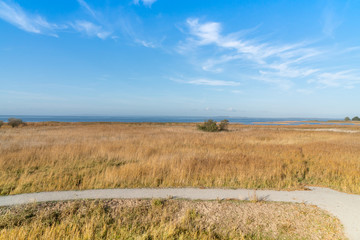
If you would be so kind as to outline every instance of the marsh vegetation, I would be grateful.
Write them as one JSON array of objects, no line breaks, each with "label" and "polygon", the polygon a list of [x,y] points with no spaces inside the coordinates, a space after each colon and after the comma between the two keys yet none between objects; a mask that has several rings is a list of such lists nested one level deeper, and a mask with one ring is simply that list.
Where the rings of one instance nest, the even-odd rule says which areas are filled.
[{"label": "marsh vegetation", "polygon": [[198,131],[195,124],[114,123],[29,123],[27,127],[15,128],[4,126],[0,129],[0,193],[4,195],[28,192],[80,189],[111,188],[125,187],[129,188],[146,187],[182,187],[186,186],[203,187],[270,189],[282,189],[287,190],[302,189],[307,185],[323,186],[351,193],[360,193],[360,135],[358,126],[338,126],[335,131],[327,131],[328,126],[265,126],[229,125],[229,131],[210,133]]}]

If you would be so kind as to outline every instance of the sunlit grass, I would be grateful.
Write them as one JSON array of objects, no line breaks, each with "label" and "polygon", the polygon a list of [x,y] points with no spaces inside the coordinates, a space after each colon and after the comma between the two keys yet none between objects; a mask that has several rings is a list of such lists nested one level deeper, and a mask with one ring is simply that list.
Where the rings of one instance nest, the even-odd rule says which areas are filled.
[{"label": "sunlit grass", "polygon": [[[0,191],[2,195],[30,192],[60,190],[127,187],[181,187],[185,186],[204,187],[289,189],[298,189],[308,185],[317,185],[354,193],[360,193],[360,133],[320,131],[301,131],[315,127],[297,126],[254,126],[230,125],[229,132],[206,133],[196,130],[196,124],[80,124],[30,124],[26,127],[13,129],[4,127],[0,129]],[[355,126],[341,126],[345,130],[357,130]],[[334,128],[334,126],[315,126],[319,128]]]},{"label": "sunlit grass", "polygon": [[235,201],[200,201],[166,200],[156,199],[152,200],[122,200],[80,201],[35,204],[6,208],[0,208],[0,239],[290,239],[345,239],[341,225],[338,220],[315,207],[302,204],[268,203],[255,203]]}]

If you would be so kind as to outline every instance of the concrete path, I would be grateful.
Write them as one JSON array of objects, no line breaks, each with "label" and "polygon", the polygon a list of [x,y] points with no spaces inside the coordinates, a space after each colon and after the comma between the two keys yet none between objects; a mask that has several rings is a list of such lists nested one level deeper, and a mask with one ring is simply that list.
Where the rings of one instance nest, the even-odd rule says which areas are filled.
[{"label": "concrete path", "polygon": [[[237,190],[227,189],[207,189],[185,188],[167,188],[163,189],[104,189],[94,190],[72,191],[44,192],[4,196],[0,197],[0,206],[6,206],[36,202],[56,201],[80,199],[97,199],[120,198],[169,198],[167,197],[179,198],[209,200],[231,198],[245,200],[251,200],[254,194],[254,190],[236,189]],[[339,219],[344,226],[346,235],[351,239],[356,240],[360,240],[360,195],[355,195],[343,193],[326,188],[314,187],[309,187],[311,191],[284,191],[262,190],[257,190],[256,195],[258,199],[269,201],[292,202],[315,205],[331,213]]]}]

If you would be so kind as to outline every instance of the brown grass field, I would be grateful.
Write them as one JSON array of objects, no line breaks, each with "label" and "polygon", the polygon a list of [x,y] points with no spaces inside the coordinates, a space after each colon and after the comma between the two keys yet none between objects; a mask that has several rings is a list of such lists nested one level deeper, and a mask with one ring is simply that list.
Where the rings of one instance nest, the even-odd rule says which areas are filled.
[{"label": "brown grass field", "polygon": [[[360,126],[254,126],[231,124],[228,132],[209,133],[198,131],[195,124],[114,123],[30,123],[26,126],[17,128],[4,127],[0,128],[0,194],[4,195],[30,192],[77,189],[157,187],[182,187],[186,186],[203,187],[273,189],[291,190],[296,189],[303,189],[305,185],[312,185],[328,187],[346,192],[360,194]],[[328,131],[329,127],[341,132]]]},{"label": "brown grass field", "polygon": [[324,239],[330,240],[334,239],[346,239],[339,221],[315,207],[302,204],[273,203],[261,202],[254,203],[230,200],[226,201],[201,201],[167,200],[152,199],[154,200],[94,200],[33,204],[14,207],[0,207],[0,239],[47,239],[182,239],[252,239],[256,240],[285,239],[311,239],[315,240]]}]

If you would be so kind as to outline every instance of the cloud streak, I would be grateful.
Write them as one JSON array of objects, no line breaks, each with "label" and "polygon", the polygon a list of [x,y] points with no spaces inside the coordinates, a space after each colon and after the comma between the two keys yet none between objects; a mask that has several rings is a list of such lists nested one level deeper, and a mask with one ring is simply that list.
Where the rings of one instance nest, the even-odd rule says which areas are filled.
[{"label": "cloud streak", "polygon": [[79,32],[81,32],[91,37],[93,37],[95,36],[103,40],[107,38],[111,35],[111,32],[105,31],[102,27],[95,24],[91,22],[83,20],[79,21],[75,21],[75,23],[71,24],[74,29]]},{"label": "cloud streak", "polygon": [[101,16],[94,10],[89,6],[85,0],[77,0],[77,1],[82,8],[91,16],[92,20],[96,22],[96,23],[86,20],[77,20],[73,23],[71,25],[75,30],[86,35],[90,37],[97,37],[103,40],[107,39],[112,33],[112,31],[106,30],[105,31],[106,27],[103,23],[104,22]]},{"label": "cloud streak", "polygon": [[[298,77],[305,72],[309,73],[317,70],[313,69],[300,69],[296,71],[290,68],[290,64],[302,61],[318,54],[319,52],[310,48],[305,48],[306,43],[289,44],[285,45],[277,46],[270,45],[266,43],[258,43],[252,40],[239,39],[235,34],[223,35],[221,33],[221,24],[216,22],[199,23],[199,19],[188,19],[187,22],[190,30],[190,34],[196,38],[190,38],[188,41],[192,44],[197,46],[214,45],[218,47],[229,51],[228,53],[217,58],[213,59],[208,59],[203,66],[203,70],[210,70],[217,65],[240,59],[255,63],[263,69],[272,70],[271,74],[276,74],[280,76],[293,77]],[[267,73],[264,70],[263,75]]]},{"label": "cloud streak", "polygon": [[[158,48],[158,43],[147,40],[143,37],[140,37],[132,27],[131,24],[131,19],[126,19],[126,17],[115,15],[115,11],[109,10],[108,14],[104,14],[91,7],[86,0],[76,0],[82,10],[83,14],[72,19],[64,19],[63,23],[51,23],[44,17],[38,14],[32,14],[24,9],[13,0],[0,0],[0,19],[1,19],[11,24],[24,31],[36,34],[50,35],[51,36],[58,37],[58,33],[63,29],[72,30],[85,36],[98,38],[105,40],[110,38],[115,40],[119,37],[113,34],[120,31],[125,35],[128,35],[133,42],[147,48]],[[141,0],[136,2],[145,6],[150,7],[157,0]],[[137,16],[131,16],[134,18]]]},{"label": "cloud streak", "polygon": [[195,85],[215,86],[237,86],[241,85],[241,83],[233,81],[229,81],[219,80],[204,78],[200,78],[188,80],[184,80],[176,79],[171,78],[171,80],[181,83],[183,83]]},{"label": "cloud streak", "polygon": [[153,3],[154,3],[158,0],[134,0],[133,3],[137,5],[140,5],[140,1],[144,6],[148,7],[151,7]]},{"label": "cloud streak", "polygon": [[329,37],[334,37],[334,33],[335,31],[342,23],[339,16],[337,15],[335,10],[329,1],[328,6],[324,9],[322,17],[323,28],[322,30],[325,35]]},{"label": "cloud streak", "polygon": [[[78,32],[82,33],[90,37],[97,37],[104,40],[108,38],[112,33],[111,31],[105,30],[103,26],[96,24],[86,20],[77,20],[71,23],[67,24],[56,24],[48,22],[45,18],[39,15],[31,14],[27,12],[19,5],[12,1],[6,1],[0,0],[0,18],[9,23],[24,31],[37,34],[41,34],[53,36],[58,37],[57,32],[62,29],[68,28],[72,28]],[[96,13],[84,0],[78,0],[78,2],[95,20],[99,19]]]},{"label": "cloud streak", "polygon": [[83,0],[77,0],[77,1],[81,7],[83,7],[92,17],[97,18],[97,15],[93,9]]},{"label": "cloud streak", "polygon": [[[330,71],[326,68],[314,67],[313,61],[317,58],[326,58],[324,51],[311,47],[312,43],[304,41],[292,44],[272,44],[269,42],[260,42],[246,37],[246,34],[237,33],[223,34],[221,23],[215,22],[201,22],[196,18],[190,18],[185,21],[188,28],[188,38],[179,45],[180,53],[193,55],[199,52],[200,58],[205,60],[200,60],[202,70],[216,74],[221,74],[225,68],[231,67],[231,63],[236,63],[237,68],[240,65],[245,67],[247,71],[252,71],[251,77],[248,78],[273,84],[285,90],[289,89],[294,85],[294,81],[305,80],[309,83],[316,83],[320,86],[325,87],[348,87],[359,83],[358,72],[351,71],[351,74],[345,70],[337,72]],[[201,55],[202,51],[196,51],[197,48],[205,48],[210,47],[215,48],[210,55]]]},{"label": "cloud streak", "polygon": [[150,48],[156,48],[156,45],[154,43],[147,41],[139,39],[135,39],[135,42],[145,47]]},{"label": "cloud streak", "polygon": [[358,70],[343,70],[345,71],[329,72],[324,72],[317,75],[316,78],[309,80],[310,83],[314,82],[318,84],[323,87],[342,87],[347,88],[349,89],[354,88],[355,85],[360,84],[360,76]]},{"label": "cloud streak", "polygon": [[39,15],[33,15],[25,11],[17,4],[11,1],[7,3],[0,0],[0,18],[22,30],[33,33],[38,34],[42,34],[54,36],[58,35],[54,32],[57,30],[66,27],[64,26],[60,26],[56,24],[50,23],[43,17]]}]

